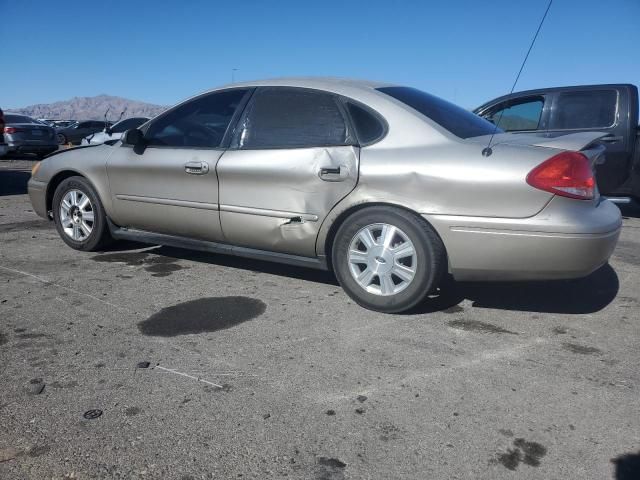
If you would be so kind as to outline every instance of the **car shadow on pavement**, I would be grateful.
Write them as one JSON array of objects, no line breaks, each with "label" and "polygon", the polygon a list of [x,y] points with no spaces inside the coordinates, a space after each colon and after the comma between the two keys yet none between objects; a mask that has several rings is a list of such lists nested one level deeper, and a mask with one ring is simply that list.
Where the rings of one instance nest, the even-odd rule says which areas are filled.
[{"label": "car shadow on pavement", "polygon": [[623,455],[612,460],[615,466],[615,480],[635,480],[640,479],[640,451],[636,454],[629,454]]},{"label": "car shadow on pavement", "polygon": [[[416,307],[404,313],[406,315],[416,315],[442,311],[453,313],[459,310],[458,304],[465,300],[470,300],[474,308],[484,308],[545,313],[583,314],[592,313],[602,310],[614,300],[619,290],[619,282],[617,274],[610,265],[606,265],[585,278],[573,280],[526,282],[456,282],[449,276],[435,294],[431,295]],[[340,286],[332,272],[318,270],[220,254],[213,254],[164,246],[159,246],[148,250],[149,253],[179,259],[274,275],[329,285]],[[143,245],[132,242],[119,243],[109,251],[120,251],[141,248]]]},{"label": "car shadow on pavement", "polygon": [[243,258],[230,255],[218,254],[187,250],[178,248],[163,246],[153,250],[154,254],[162,255],[178,259],[188,260],[239,269],[264,273],[314,282],[332,285],[338,285],[336,278],[331,272],[265,261]]},{"label": "car shadow on pavement", "polygon": [[27,183],[31,175],[29,171],[19,170],[10,170],[9,169],[0,171],[0,196],[16,195],[27,194]]},{"label": "car shadow on pavement", "polygon": [[573,280],[527,282],[458,282],[448,279],[435,295],[431,296],[407,314],[419,314],[447,310],[454,313],[457,305],[466,299],[471,301],[474,308],[484,308],[545,313],[584,314],[592,313],[602,310],[614,300],[619,290],[619,281],[615,270],[608,264],[584,278]]},{"label": "car shadow on pavement", "polygon": [[630,218],[640,218],[640,204],[636,203],[635,204],[625,205],[618,205],[620,209],[623,218],[627,219]]}]

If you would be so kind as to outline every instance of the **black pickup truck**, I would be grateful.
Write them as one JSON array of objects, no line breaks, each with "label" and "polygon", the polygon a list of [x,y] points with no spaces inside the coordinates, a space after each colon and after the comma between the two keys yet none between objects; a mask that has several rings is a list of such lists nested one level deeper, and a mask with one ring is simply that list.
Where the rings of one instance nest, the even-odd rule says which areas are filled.
[{"label": "black pickup truck", "polygon": [[605,84],[597,85],[550,88],[525,91],[503,96],[489,101],[473,111],[508,132],[520,134],[531,134],[554,137],[566,134],[587,131],[608,133],[600,140],[606,147],[605,162],[596,166],[596,177],[599,189],[602,194],[619,203],[640,202],[640,140],[638,88],[630,84]]}]

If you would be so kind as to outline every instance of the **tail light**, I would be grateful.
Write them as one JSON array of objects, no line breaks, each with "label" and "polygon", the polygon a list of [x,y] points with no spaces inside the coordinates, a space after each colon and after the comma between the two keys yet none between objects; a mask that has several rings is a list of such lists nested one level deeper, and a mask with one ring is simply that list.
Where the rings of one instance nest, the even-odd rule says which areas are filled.
[{"label": "tail light", "polygon": [[536,167],[529,173],[526,179],[527,183],[536,188],[562,196],[577,199],[593,199],[595,191],[595,179],[588,158],[578,152],[566,151],[552,157]]},{"label": "tail light", "polygon": [[11,134],[16,133],[21,131],[20,129],[13,127],[5,127],[4,129],[4,133],[9,134]]}]

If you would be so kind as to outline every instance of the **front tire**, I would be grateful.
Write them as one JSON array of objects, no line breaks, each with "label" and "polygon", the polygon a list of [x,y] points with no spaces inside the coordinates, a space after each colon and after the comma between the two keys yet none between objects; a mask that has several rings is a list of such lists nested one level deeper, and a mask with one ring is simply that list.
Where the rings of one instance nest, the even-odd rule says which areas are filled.
[{"label": "front tire", "polygon": [[63,241],[72,248],[82,251],[94,251],[101,250],[112,241],[107,222],[106,214],[98,196],[91,184],[84,177],[74,176],[62,181],[55,191],[53,201],[53,212],[56,228]]},{"label": "front tire", "polygon": [[399,208],[385,207],[368,207],[354,213],[343,222],[337,231],[332,250],[332,264],[338,280],[345,291],[355,302],[367,309],[387,313],[398,313],[414,307],[439,286],[446,269],[446,255],[444,245],[435,231],[423,218]]},{"label": "front tire", "polygon": [[56,138],[59,145],[64,145],[67,143],[67,139],[65,135],[60,133],[56,135]]}]

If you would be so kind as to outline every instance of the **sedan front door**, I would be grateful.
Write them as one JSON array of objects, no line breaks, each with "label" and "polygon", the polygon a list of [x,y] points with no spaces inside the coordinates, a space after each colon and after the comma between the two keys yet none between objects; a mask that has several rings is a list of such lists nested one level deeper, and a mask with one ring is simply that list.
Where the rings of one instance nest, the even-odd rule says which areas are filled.
[{"label": "sedan front door", "polygon": [[255,92],[238,126],[230,149],[222,155],[217,168],[220,185],[220,220],[225,239],[232,244],[263,250],[310,257],[315,256],[315,244],[320,226],[330,210],[356,186],[359,166],[359,149],[349,130],[344,111],[337,96],[322,91],[285,87],[262,87]]},{"label": "sedan front door", "polygon": [[149,124],[145,133],[146,148],[142,151],[123,144],[117,147],[108,160],[107,167],[114,209],[113,220],[120,226],[141,230],[212,241],[222,241],[218,205],[218,179],[216,175],[216,164],[224,152],[223,143],[228,128],[248,93],[249,89],[233,89],[206,94],[190,100],[167,112]]}]

